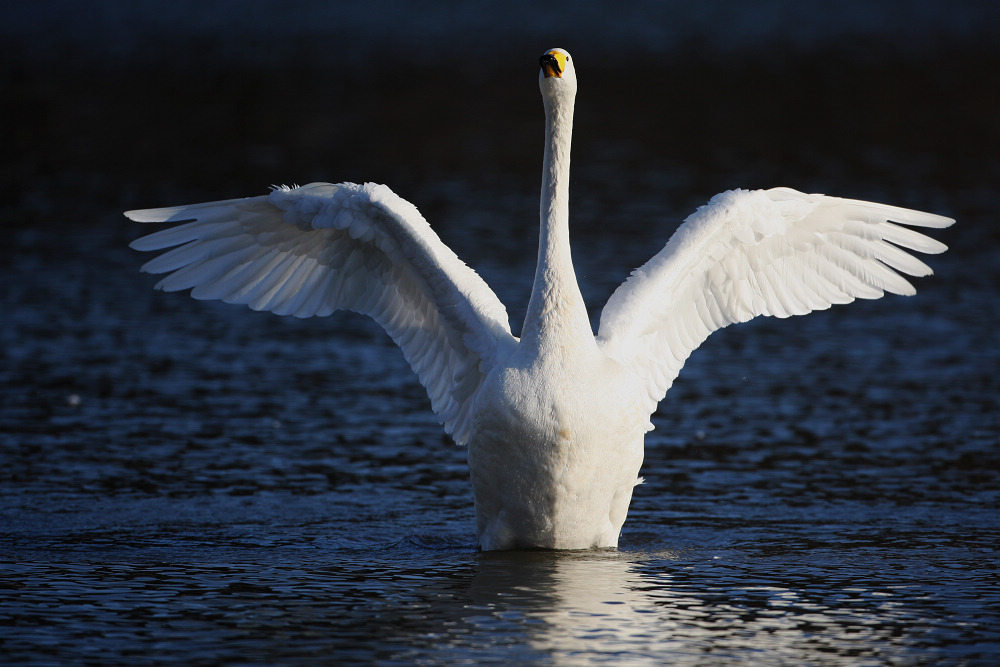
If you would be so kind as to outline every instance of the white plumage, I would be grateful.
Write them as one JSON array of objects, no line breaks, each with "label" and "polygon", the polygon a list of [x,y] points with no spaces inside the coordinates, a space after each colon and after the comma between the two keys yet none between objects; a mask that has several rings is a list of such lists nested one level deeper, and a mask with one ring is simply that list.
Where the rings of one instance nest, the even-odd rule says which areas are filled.
[{"label": "white plumage", "polygon": [[324,184],[277,188],[265,196],[125,213],[138,222],[185,222],[134,241],[132,248],[147,251],[173,248],[143,265],[143,271],[167,274],[156,287],[169,291],[189,289],[196,299],[216,299],[297,317],[323,316],[345,308],[372,316],[400,347],[430,397],[432,408],[457,443],[467,446],[476,502],[478,541],[482,549],[616,547],[642,460],[644,433],[651,428],[649,419],[692,351],[714,330],[761,315],[786,317],[885,293],[914,294],[903,274],[925,277],[932,269],[908,252],[941,253],[946,246],[899,224],[941,228],[954,223],[950,218],[886,205],[807,194],[784,188],[761,191],[734,190],[717,195],[688,218],[662,249],[615,291],[602,312],[598,335],[593,335],[570,258],[568,212],[569,156],[577,79],[570,55],[560,48],[542,55],[539,79],[546,119],[538,265],[521,339],[512,336],[505,308],[482,279],[443,244],[414,206],[382,185]]}]

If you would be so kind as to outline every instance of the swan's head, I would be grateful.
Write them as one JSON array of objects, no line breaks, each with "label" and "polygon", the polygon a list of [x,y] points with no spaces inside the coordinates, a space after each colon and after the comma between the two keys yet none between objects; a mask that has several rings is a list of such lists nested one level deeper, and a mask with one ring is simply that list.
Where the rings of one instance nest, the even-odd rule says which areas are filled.
[{"label": "swan's head", "polygon": [[546,51],[539,59],[540,65],[539,84],[544,97],[565,95],[574,96],[576,91],[577,83],[575,68],[570,55],[565,49],[555,48]]}]

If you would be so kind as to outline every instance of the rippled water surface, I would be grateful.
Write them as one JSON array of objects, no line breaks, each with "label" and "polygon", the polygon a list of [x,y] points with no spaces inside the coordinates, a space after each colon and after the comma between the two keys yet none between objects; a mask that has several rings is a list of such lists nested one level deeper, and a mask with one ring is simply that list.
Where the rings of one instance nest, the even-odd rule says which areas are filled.
[{"label": "rippled water surface", "polygon": [[[23,133],[15,133],[17,169],[5,168],[4,238],[0,261],[0,652],[9,664],[580,664],[995,665],[1000,655],[1000,345],[1000,258],[996,94],[984,90],[971,62],[956,58],[897,66],[828,60],[680,65],[629,74],[596,70],[581,93],[573,197],[574,257],[593,314],[632,268],[651,256],[692,208],[725,187],[783,185],[933,210],[959,218],[959,225],[932,234],[951,246],[913,298],[889,297],[785,321],[763,320],[718,332],[691,358],[653,419],[642,476],[617,551],[477,554],[465,452],[445,438],[399,352],[375,325],[351,314],[301,322],[155,291],[127,243],[144,232],[120,217],[123,209],[259,193],[270,182],[382,179],[417,204],[451,246],[486,278],[504,300],[517,330],[527,300],[535,255],[540,119],[534,74],[496,70],[495,85],[454,96],[439,69],[346,85],[320,72],[275,80],[279,96],[260,93],[255,72],[137,74],[121,68],[103,76],[7,77]],[[289,106],[287,92],[320,82],[320,93]],[[848,113],[844,98],[870,100],[864,114]],[[620,102],[640,95],[624,121]],[[763,75],[768,95],[745,82]],[[740,109],[722,103],[736,92]]]}]

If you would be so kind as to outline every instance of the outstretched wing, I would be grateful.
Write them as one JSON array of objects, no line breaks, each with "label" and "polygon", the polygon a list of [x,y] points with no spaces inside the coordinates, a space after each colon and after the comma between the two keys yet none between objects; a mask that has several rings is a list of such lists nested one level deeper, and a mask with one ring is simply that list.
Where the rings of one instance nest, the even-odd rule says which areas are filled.
[{"label": "outstretched wing", "polygon": [[880,298],[885,291],[907,295],[915,294],[914,288],[900,273],[919,277],[932,274],[930,267],[901,248],[932,254],[944,252],[946,245],[893,222],[922,227],[947,227],[955,221],[946,217],[874,203],[801,193],[785,187],[764,191],[733,190],[715,196],[680,225],[665,247],[616,290],[602,312],[598,340],[605,352],[645,378],[651,413],[669,388],[687,358],[714,330],[761,315],[784,317],[799,315],[859,298]]},{"label": "outstretched wing", "polygon": [[325,316],[343,308],[370,315],[392,336],[429,394],[433,409],[458,444],[466,443],[469,431],[471,399],[487,371],[513,342],[506,310],[484,281],[441,241],[415,207],[381,184],[315,183],[301,187],[273,189],[270,195],[184,206],[126,212],[126,217],[139,222],[187,222],[133,241],[131,248],[146,251],[174,248],[142,266],[149,273],[169,273],[156,286],[169,292],[191,288],[192,297],[249,305],[253,309],[300,317]]}]

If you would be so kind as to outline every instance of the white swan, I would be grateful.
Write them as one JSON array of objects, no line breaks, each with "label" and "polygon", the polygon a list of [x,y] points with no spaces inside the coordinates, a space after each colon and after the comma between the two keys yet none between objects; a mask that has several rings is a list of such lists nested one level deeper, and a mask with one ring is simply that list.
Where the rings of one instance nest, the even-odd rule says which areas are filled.
[{"label": "white swan", "polygon": [[125,213],[138,222],[187,222],[136,240],[131,247],[145,251],[176,247],[143,265],[145,272],[168,274],[156,287],[169,291],[191,289],[192,297],[247,304],[254,309],[305,317],[347,309],[371,315],[398,344],[430,396],[432,408],[457,443],[467,446],[474,493],[479,546],[485,550],[533,547],[569,549],[616,546],[643,457],[644,433],[652,428],[649,419],[690,353],[714,330],[761,315],[785,317],[890,292],[913,295],[914,289],[899,273],[925,277],[932,269],[901,248],[927,253],[943,253],[945,245],[892,222],[940,229],[954,223],[951,218],[873,203],[806,194],[783,188],[761,191],[735,190],[716,195],[682,224],[663,249],[620,286],[602,310],[598,335],[594,337],[571,262],[568,217],[570,147],[577,76],[569,53],[555,48],[542,55],[539,82],[545,109],[545,145],[540,210],[540,240],[534,285],[520,339],[511,335],[506,309],[482,279],[445,246],[414,207],[382,185],[341,183],[277,188],[265,196]]}]

